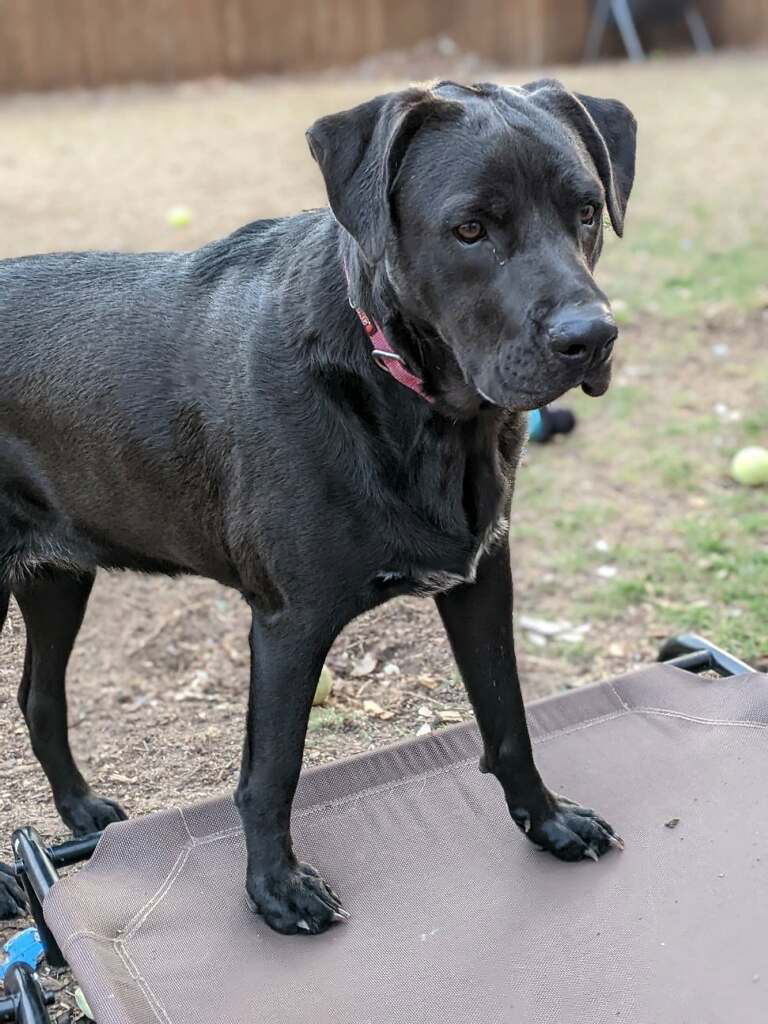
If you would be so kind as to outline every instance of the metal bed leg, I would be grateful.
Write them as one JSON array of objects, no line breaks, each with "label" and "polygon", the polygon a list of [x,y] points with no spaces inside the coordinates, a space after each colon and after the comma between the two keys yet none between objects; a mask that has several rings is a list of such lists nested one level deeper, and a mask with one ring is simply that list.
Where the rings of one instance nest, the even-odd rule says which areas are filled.
[{"label": "metal bed leg", "polygon": [[0,998],[0,1022],[16,1022],[16,1024],[50,1024],[50,1018],[46,1007],[56,1002],[54,992],[47,992],[43,990],[36,975],[26,964],[13,964],[7,971],[4,984],[6,996]]},{"label": "metal bed leg", "polygon": [[49,964],[53,967],[65,967],[67,963],[53,935],[45,922],[42,906],[46,895],[58,879],[58,872],[38,832],[32,826],[16,830],[12,835],[12,846],[16,860],[15,871],[23,886],[27,895],[31,913],[38,931]]},{"label": "metal bed leg", "polygon": [[723,677],[740,675],[756,671],[752,667],[699,635],[694,633],[686,633],[671,637],[662,646],[657,660],[697,673],[713,670]]},{"label": "metal bed leg", "polygon": [[42,907],[46,894],[59,878],[58,869],[70,866],[90,858],[96,847],[101,833],[70,840],[53,847],[46,847],[36,829],[27,827],[15,831],[11,838],[16,862],[14,866],[15,873],[27,893],[31,912],[50,965],[56,967],[66,966],[66,961],[44,919]]}]

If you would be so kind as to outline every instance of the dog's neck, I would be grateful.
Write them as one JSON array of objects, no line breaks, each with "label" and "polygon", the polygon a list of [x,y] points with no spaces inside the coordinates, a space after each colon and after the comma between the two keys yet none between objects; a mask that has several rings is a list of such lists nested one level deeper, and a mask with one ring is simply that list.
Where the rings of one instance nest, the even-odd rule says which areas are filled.
[{"label": "dog's neck", "polygon": [[[438,411],[453,418],[463,420],[473,418],[485,403],[467,383],[451,351],[430,323],[403,314],[394,291],[381,263],[373,267],[366,262],[354,240],[344,231],[340,242],[340,252],[350,306],[355,310],[372,345],[372,356],[401,383],[434,405]],[[381,331],[385,340],[384,348],[392,351],[391,357],[375,357],[376,341],[372,330],[366,326],[364,318]],[[400,359],[404,372],[397,372],[390,361]]]}]

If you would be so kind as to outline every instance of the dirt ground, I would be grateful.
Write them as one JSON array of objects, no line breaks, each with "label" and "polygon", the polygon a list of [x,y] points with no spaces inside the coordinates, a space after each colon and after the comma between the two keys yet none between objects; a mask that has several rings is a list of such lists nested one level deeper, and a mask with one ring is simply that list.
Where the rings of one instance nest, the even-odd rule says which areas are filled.
[{"label": "dirt ground", "polygon": [[[558,70],[574,88],[622,97],[635,111],[641,126],[638,180],[624,243],[608,245],[601,279],[625,322],[613,388],[601,403],[568,396],[580,419],[576,434],[548,447],[532,446],[521,474],[512,537],[521,663],[528,699],[623,671],[654,656],[661,638],[678,629],[698,627],[757,663],[768,665],[768,524],[766,492],[742,492],[727,479],[727,458],[742,444],[768,440],[765,139],[759,96],[768,84],[762,58],[725,57]],[[303,131],[314,118],[400,83],[401,64],[381,61],[342,76],[203,83],[0,100],[0,257],[56,249],[189,249],[259,216],[279,215],[323,203],[322,182],[304,144]],[[176,581],[104,573],[97,582],[69,671],[72,747],[95,790],[118,799],[132,815],[233,790],[238,770],[247,686],[247,611],[239,596],[203,579]],[[403,598],[352,623],[328,658],[336,683],[330,704],[314,712],[305,753],[307,764],[338,757],[466,718],[470,713],[432,602]],[[14,607],[0,643],[0,859],[7,858],[10,829],[30,821],[49,837],[62,836],[44,778],[35,761],[14,699],[25,648],[21,618]],[[540,74],[483,68],[464,57],[457,68],[429,59],[411,77],[452,74],[464,80],[522,81]],[[191,223],[181,230],[169,227],[164,213],[175,203],[190,207]],[[0,943],[14,929],[0,927]]]}]

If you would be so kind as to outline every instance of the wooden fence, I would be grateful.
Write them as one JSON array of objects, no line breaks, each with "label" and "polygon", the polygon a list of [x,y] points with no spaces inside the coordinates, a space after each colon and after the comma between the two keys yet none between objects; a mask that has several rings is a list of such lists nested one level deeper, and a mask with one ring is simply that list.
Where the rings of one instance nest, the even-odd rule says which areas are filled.
[{"label": "wooden fence", "polygon": [[[128,81],[168,81],[210,75],[239,76],[262,72],[309,69],[347,64],[382,51],[408,47],[439,35],[449,35],[464,49],[510,64],[531,65],[578,60],[589,12],[589,0],[307,0],[0,0],[0,91],[89,86]],[[729,45],[768,44],[768,0],[702,0],[717,41]]]}]

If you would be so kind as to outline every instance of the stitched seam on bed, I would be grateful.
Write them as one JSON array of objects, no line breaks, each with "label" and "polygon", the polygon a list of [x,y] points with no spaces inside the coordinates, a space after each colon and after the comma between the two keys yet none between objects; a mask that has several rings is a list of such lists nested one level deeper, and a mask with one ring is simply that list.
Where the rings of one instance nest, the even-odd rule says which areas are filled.
[{"label": "stitched seam on bed", "polygon": [[79,940],[87,938],[97,941],[102,941],[108,944],[114,942],[114,937],[87,930],[78,930],[66,938],[63,943],[59,943],[62,953],[65,952]]},{"label": "stitched seam on bed", "polygon": [[[561,728],[532,739],[533,745],[540,745],[565,735],[573,734],[599,724],[620,718],[628,714],[655,714],[678,718],[700,724],[768,728],[768,723],[745,722],[704,718],[652,707],[630,707],[610,683],[611,689],[622,706],[622,709],[599,716],[578,724]],[[373,794],[386,794],[397,790],[414,782],[417,778],[424,781],[447,772],[452,772],[475,760],[476,754],[446,766],[440,766],[418,775],[401,779],[387,785],[368,787],[350,795],[333,800],[317,803],[294,813],[293,820],[300,820],[321,810],[341,807]],[[230,829],[201,838],[193,838],[194,845],[201,845],[239,834],[243,831],[238,828]]]},{"label": "stitched seam on bed", "polygon": [[635,709],[640,712],[650,714],[681,719],[698,724],[704,724],[718,726],[741,727],[756,729],[768,729],[768,722],[760,722],[752,720],[739,720],[713,719],[701,716],[694,716],[672,710],[652,707],[644,707]]},{"label": "stitched seam on bed", "polygon": [[[373,786],[335,800],[314,804],[294,814],[293,819],[300,819],[319,810],[341,807],[372,794],[386,794],[397,790],[418,780],[423,782],[441,774],[454,772],[465,765],[476,761],[476,754],[446,766],[440,766],[417,775],[408,777],[383,786]],[[532,743],[537,744],[546,742],[559,736],[579,731],[600,723],[623,716],[628,712],[623,710],[609,713],[569,727],[532,739]]]},{"label": "stitched seam on bed", "polygon": [[148,981],[144,978],[122,941],[115,939],[114,948],[132,980],[138,983],[139,987],[155,1017],[166,1024],[173,1024],[164,1006],[154,992]]},{"label": "stitched seam on bed", "polygon": [[164,899],[181,872],[189,856],[191,847],[186,844],[175,863],[159,888],[131,919],[125,927],[115,936],[115,941],[131,938],[144,922],[149,915]]},{"label": "stitched seam on bed", "polygon": [[194,839],[188,825],[183,806],[176,809],[179,811],[183,825],[191,843],[194,843]]}]

